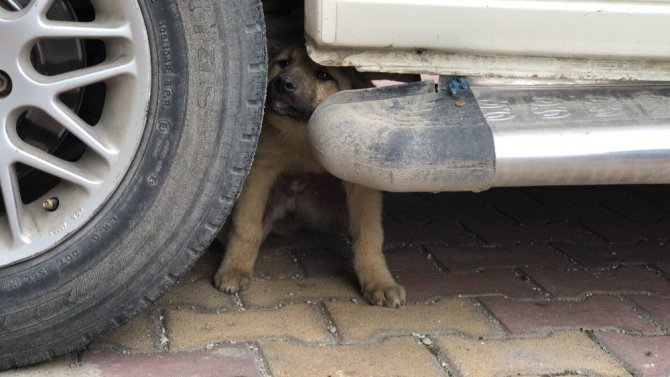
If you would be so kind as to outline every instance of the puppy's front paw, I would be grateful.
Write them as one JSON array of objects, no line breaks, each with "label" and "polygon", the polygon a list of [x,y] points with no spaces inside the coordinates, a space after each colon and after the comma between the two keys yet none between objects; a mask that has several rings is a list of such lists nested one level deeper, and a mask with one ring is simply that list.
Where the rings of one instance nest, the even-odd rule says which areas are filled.
[{"label": "puppy's front paw", "polygon": [[221,291],[230,294],[238,292],[247,288],[251,281],[251,273],[236,269],[225,271],[219,268],[214,278],[214,286]]},{"label": "puppy's front paw", "polygon": [[382,285],[374,284],[367,285],[363,290],[364,297],[373,305],[384,306],[392,308],[397,308],[404,304],[406,299],[405,290],[402,286],[394,283],[390,284],[386,284]]}]

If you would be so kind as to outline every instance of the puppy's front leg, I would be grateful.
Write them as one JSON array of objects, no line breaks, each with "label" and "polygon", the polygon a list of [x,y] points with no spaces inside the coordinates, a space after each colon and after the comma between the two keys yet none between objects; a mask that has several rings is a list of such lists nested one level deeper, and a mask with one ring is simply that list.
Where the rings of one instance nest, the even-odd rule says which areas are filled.
[{"label": "puppy's front leg", "polygon": [[279,166],[261,163],[252,167],[233,211],[232,222],[228,235],[226,250],[223,260],[214,278],[214,284],[220,290],[227,293],[233,293],[247,288],[250,282],[254,264],[261,244],[272,224],[264,224],[264,215],[269,193],[281,170]]},{"label": "puppy's front leg", "polygon": [[354,265],[364,297],[374,305],[383,305],[389,307],[398,307],[405,303],[405,291],[403,287],[396,284],[388,268],[382,252],[383,237],[382,218],[382,203],[381,192],[370,188],[347,182],[343,182],[345,189],[350,222],[349,229],[353,244],[354,260]]}]

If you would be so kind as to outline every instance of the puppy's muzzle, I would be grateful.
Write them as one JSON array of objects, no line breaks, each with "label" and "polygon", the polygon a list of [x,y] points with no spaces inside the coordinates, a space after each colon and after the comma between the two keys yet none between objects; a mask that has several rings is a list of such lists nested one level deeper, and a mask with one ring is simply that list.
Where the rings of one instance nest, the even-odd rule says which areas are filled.
[{"label": "puppy's muzzle", "polygon": [[282,75],[277,77],[276,76],[273,86],[275,91],[280,94],[283,93],[291,93],[295,92],[296,88],[296,84],[290,76]]}]

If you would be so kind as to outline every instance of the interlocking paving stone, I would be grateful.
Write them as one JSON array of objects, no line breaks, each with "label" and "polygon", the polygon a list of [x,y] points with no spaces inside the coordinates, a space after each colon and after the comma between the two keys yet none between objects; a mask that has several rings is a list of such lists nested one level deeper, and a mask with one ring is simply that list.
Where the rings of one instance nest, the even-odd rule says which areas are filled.
[{"label": "interlocking paving stone", "polygon": [[261,349],[267,360],[271,372],[274,377],[300,377],[329,376],[333,377],[348,376],[441,377],[447,376],[433,356],[412,337],[390,338],[378,344],[360,345],[318,346],[304,346],[285,343],[261,343]]},{"label": "interlocking paving stone", "polygon": [[149,354],[131,355],[108,351],[96,351],[84,353],[82,363],[87,364],[92,364],[100,371],[102,376],[109,377],[142,377],[146,376],[179,377],[215,377],[260,376],[255,365],[255,359],[246,346],[240,345],[219,346],[210,352],[174,353]]},{"label": "interlocking paving stone", "polygon": [[211,278],[197,280],[193,282],[182,282],[174,287],[158,301],[155,305],[160,306],[190,307],[212,310],[235,310],[235,304],[231,296],[220,291],[214,287]]},{"label": "interlocking paving stone", "polygon": [[645,333],[655,333],[659,332],[654,324],[634,311],[631,307],[615,296],[594,296],[582,301],[534,301],[530,302],[518,301],[497,297],[487,297],[480,299],[499,320],[514,334],[527,334],[567,328],[578,329],[603,329],[614,328],[631,331],[637,331]]},{"label": "interlocking paving stone", "polygon": [[639,185],[635,186],[631,186],[627,189],[647,199],[649,203],[644,204],[652,204],[657,207],[663,208],[667,211],[670,211],[670,204],[667,199],[670,195],[670,185]]},{"label": "interlocking paving stone", "polygon": [[464,377],[475,376],[506,376],[530,374],[537,374],[541,375],[552,374],[574,373],[618,377],[629,375],[624,368],[608,355],[599,349],[585,334],[575,331],[562,331],[540,339],[478,340],[464,338],[457,336],[450,336],[438,337],[438,343],[449,361]]},{"label": "interlocking paving stone", "polygon": [[302,274],[292,254],[284,249],[264,249],[260,251],[254,266],[254,276],[258,277],[274,279],[289,279]]},{"label": "interlocking paving stone", "polygon": [[0,372],[3,377],[41,377],[45,376],[52,377],[105,377],[96,365],[89,363],[78,363],[76,360],[77,356],[73,354],[67,354],[57,358],[31,366],[18,369],[14,369]]},{"label": "interlocking paving stone", "polygon": [[454,245],[474,245],[479,243],[476,237],[474,236],[459,224],[454,222],[447,223],[434,223],[423,225],[398,225],[388,226],[384,229],[385,235],[385,245],[388,247],[404,245],[422,245],[439,242]]},{"label": "interlocking paving stone", "polygon": [[514,245],[522,243],[559,241],[577,243],[587,243],[592,244],[603,243],[602,239],[584,229],[576,224],[568,223],[553,223],[537,225],[533,224],[521,225],[501,223],[497,224],[487,224],[482,222],[465,220],[464,223],[466,227],[476,234],[489,245]]},{"label": "interlocking paving stone", "polygon": [[637,375],[645,377],[665,377],[670,376],[670,336],[660,336],[656,337],[644,336],[632,336],[623,334],[609,333],[596,333],[597,339],[608,348],[618,355],[625,363],[633,368]]},{"label": "interlocking paving stone", "polygon": [[313,301],[330,298],[347,299],[352,298],[362,300],[362,297],[358,291],[358,284],[356,280],[352,280],[340,278],[333,279],[307,278],[308,279],[286,280],[266,280],[260,279],[252,281],[251,287],[241,293],[244,302],[249,306],[257,308],[274,307],[281,304],[290,303],[297,303],[309,301]]},{"label": "interlocking paving stone", "polygon": [[626,203],[608,203],[606,207],[620,216],[633,222],[645,223],[646,222],[657,222],[662,221],[668,218],[670,214],[667,210],[658,205],[658,203],[651,204],[639,203],[634,204]]},{"label": "interlocking paving stone", "polygon": [[313,278],[336,277],[355,277],[352,264],[352,256],[351,245],[346,242],[342,237],[337,237],[329,242],[328,246],[305,248],[293,248],[292,251],[301,267],[305,270],[307,276]]},{"label": "interlocking paving stone", "polygon": [[613,216],[617,216],[613,212],[601,206],[595,205],[586,205],[578,207],[558,207],[554,206],[528,207],[517,207],[503,202],[500,206],[500,210],[511,218],[522,224],[531,225],[537,225],[560,222],[575,222],[589,220],[598,220],[609,219]]},{"label": "interlocking paving stone", "polygon": [[670,294],[670,282],[658,276],[655,272],[640,266],[625,266],[614,270],[598,271],[569,271],[554,269],[548,269],[532,267],[524,268],[528,275],[551,293],[559,297],[573,298],[582,296],[588,293],[649,293]]},{"label": "interlocking paving stone", "polygon": [[649,312],[661,325],[670,330],[670,298],[666,298],[662,297],[645,295],[630,295],[626,296]]},{"label": "interlocking paving stone", "polygon": [[516,377],[560,377],[584,377],[584,375],[570,374],[564,374],[562,373],[558,375],[516,375]]},{"label": "interlocking paving stone", "polygon": [[262,339],[292,339],[308,342],[327,342],[332,340],[324,321],[313,305],[297,304],[274,310],[254,311],[249,310],[236,312],[214,313],[200,313],[189,310],[169,310],[166,315],[167,333],[171,350],[198,349],[213,343],[217,343],[230,340],[239,341],[252,341]]},{"label": "interlocking paving stone", "polygon": [[22,377],[37,377],[41,376],[62,377],[76,376],[99,377],[141,377],[150,376],[173,377],[260,377],[253,355],[245,345],[227,345],[216,347],[209,352],[129,354],[110,350],[97,349],[85,351],[82,356],[80,361],[76,361],[74,356],[67,355],[50,362],[43,363],[33,367],[3,373],[3,376]]},{"label": "interlocking paving stone", "polygon": [[443,223],[470,220],[475,220],[493,224],[501,222],[513,224],[513,220],[497,211],[491,208],[483,207],[451,208],[446,209],[433,205],[431,206],[403,207],[399,208],[388,208],[389,213],[402,224],[407,225],[420,225],[432,223]]},{"label": "interlocking paving stone", "polygon": [[95,341],[91,346],[94,347],[121,347],[125,350],[137,352],[148,352],[155,351],[156,325],[147,311],[139,315],[126,324]]},{"label": "interlocking paving stone", "polygon": [[482,268],[511,267],[532,265],[559,268],[567,267],[571,265],[567,258],[549,246],[542,244],[525,244],[516,246],[496,247],[464,248],[445,245],[428,245],[427,248],[434,257],[450,271],[470,271]]},{"label": "interlocking paving stone", "polygon": [[661,262],[670,262],[670,244],[664,244],[656,242],[645,242],[638,244],[593,245],[586,245],[559,243],[555,243],[552,245],[575,260],[581,265],[588,268],[601,268],[626,264],[644,264]]},{"label": "interlocking paving stone", "polygon": [[440,272],[433,263],[427,259],[423,252],[417,247],[400,247],[387,250],[384,252],[387,262],[389,268],[394,275],[399,273],[414,274],[432,274]]},{"label": "interlocking paving stone", "polygon": [[522,190],[528,194],[546,204],[553,207],[571,207],[587,205],[616,203],[637,204],[646,204],[648,199],[625,186],[582,186],[562,187],[533,187]]},{"label": "interlocking paving stone", "polygon": [[409,335],[413,333],[463,333],[474,336],[492,336],[498,334],[487,317],[478,311],[473,301],[466,299],[447,299],[428,305],[407,305],[397,310],[347,302],[337,302],[327,303],[327,307],[339,332],[346,341],[355,341],[375,339],[388,335],[400,334]]},{"label": "interlocking paving stone", "polygon": [[667,241],[670,237],[670,222],[666,221],[662,222],[656,222],[636,223],[624,220],[619,220],[611,219],[607,221],[585,221],[583,224],[588,228],[609,241],[615,243],[633,243],[646,240],[654,241],[661,240]]},{"label": "interlocking paving stone", "polygon": [[476,273],[454,273],[427,275],[399,274],[397,282],[406,288],[408,302],[424,302],[432,299],[456,296],[476,296],[501,295],[519,298],[541,298],[540,293],[534,290],[515,275],[511,270],[501,269],[492,269]]},{"label": "interlocking paving stone", "polygon": [[264,242],[262,246],[263,249],[287,248],[304,247],[320,247],[328,242],[328,239],[324,239],[323,235],[317,232],[306,231],[301,229],[293,234],[279,235],[271,233]]},{"label": "interlocking paving stone", "polygon": [[486,207],[503,202],[514,206],[527,207],[541,206],[542,203],[522,190],[505,188],[495,188],[481,193],[459,192],[452,192],[447,194],[427,195],[425,196],[436,205],[445,208],[482,207]]}]

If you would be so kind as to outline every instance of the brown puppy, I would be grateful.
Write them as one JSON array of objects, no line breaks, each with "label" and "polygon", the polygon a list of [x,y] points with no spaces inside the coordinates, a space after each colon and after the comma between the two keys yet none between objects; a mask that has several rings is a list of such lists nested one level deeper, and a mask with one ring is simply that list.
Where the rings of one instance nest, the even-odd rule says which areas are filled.
[{"label": "brown puppy", "polygon": [[395,283],[382,253],[383,231],[381,221],[382,206],[381,193],[377,190],[342,181],[328,174],[310,152],[306,142],[306,126],[311,114],[324,99],[338,91],[372,86],[369,81],[361,79],[354,69],[323,67],[311,61],[302,45],[285,48],[271,60],[265,117],[253,165],[232,214],[230,228],[225,240],[227,244],[224,259],[215,276],[214,283],[219,290],[230,293],[245,289],[250,283],[253,268],[261,243],[276,221],[282,219],[289,212],[307,226],[348,231],[353,243],[354,266],[364,297],[373,304],[397,307],[405,302],[405,292],[403,287]]}]

